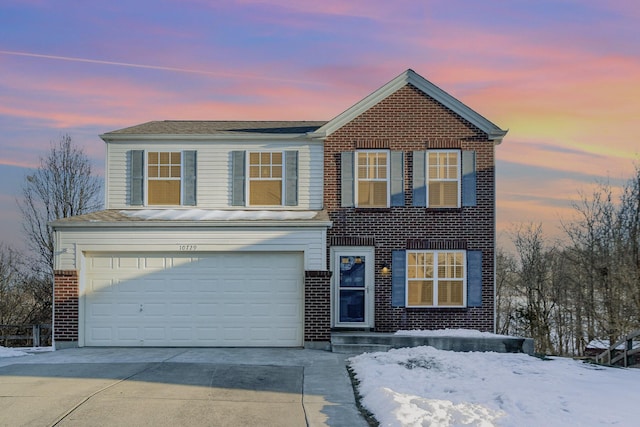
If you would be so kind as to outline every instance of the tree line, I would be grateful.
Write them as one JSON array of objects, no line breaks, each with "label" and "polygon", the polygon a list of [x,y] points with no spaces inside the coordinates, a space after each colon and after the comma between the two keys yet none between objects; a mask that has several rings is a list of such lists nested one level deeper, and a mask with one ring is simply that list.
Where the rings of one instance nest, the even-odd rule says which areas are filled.
[{"label": "tree line", "polygon": [[515,226],[510,235],[516,251],[512,254],[498,248],[496,260],[496,331],[501,334],[528,336],[534,338],[536,352],[547,354],[580,356],[584,354],[585,347],[592,339],[604,339],[613,343],[633,330],[640,328],[640,168],[636,166],[634,176],[625,183],[619,196],[610,184],[600,184],[590,193],[581,193],[579,201],[573,203],[574,218],[562,223],[563,233],[566,238],[560,242],[545,238],[541,224],[523,224]]},{"label": "tree line", "polygon": [[7,245],[0,245],[0,325],[52,324],[54,238],[49,222],[59,219],[91,212],[100,208],[101,181],[93,173],[90,161],[82,149],[74,144],[70,135],[64,134],[57,142],[53,143],[47,156],[41,158],[39,167],[26,176],[22,188],[22,196],[17,202],[22,215],[22,230],[29,253],[22,253]]}]

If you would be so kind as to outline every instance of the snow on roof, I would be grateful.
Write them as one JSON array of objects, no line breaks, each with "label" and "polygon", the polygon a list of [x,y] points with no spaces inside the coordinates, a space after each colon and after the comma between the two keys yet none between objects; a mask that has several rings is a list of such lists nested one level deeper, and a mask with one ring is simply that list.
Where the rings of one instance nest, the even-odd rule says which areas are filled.
[{"label": "snow on roof", "polygon": [[463,329],[441,329],[439,330],[400,330],[395,333],[396,335],[430,337],[451,337],[474,338],[499,338],[510,337],[510,336],[494,334],[489,332],[482,332],[477,330]]},{"label": "snow on roof", "polygon": [[315,211],[276,211],[258,210],[254,211],[240,210],[230,210],[174,209],[145,209],[141,210],[131,211],[124,210],[119,213],[130,217],[151,220],[188,220],[203,221],[207,220],[214,221],[264,220],[311,220],[319,213]]},{"label": "snow on roof", "polygon": [[[607,350],[610,346],[610,341],[607,339],[594,339],[587,344],[586,348],[588,349]],[[625,350],[625,345],[627,344],[623,343],[618,345],[615,349],[618,350]],[[632,347],[633,348],[640,348],[640,341],[634,341]]]}]

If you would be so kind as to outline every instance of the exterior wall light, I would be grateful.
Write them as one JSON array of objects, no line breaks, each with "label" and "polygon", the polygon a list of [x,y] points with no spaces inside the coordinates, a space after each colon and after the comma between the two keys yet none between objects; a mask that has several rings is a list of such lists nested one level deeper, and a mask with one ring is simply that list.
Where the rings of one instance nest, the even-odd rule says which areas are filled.
[{"label": "exterior wall light", "polygon": [[386,276],[390,274],[390,267],[385,262],[382,267],[380,271],[380,273],[384,276]]}]

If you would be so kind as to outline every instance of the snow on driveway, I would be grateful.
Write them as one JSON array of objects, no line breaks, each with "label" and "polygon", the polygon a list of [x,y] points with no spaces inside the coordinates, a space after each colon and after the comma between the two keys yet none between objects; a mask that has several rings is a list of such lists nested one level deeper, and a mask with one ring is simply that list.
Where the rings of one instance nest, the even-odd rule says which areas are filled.
[{"label": "snow on driveway", "polygon": [[426,346],[363,354],[348,359],[358,381],[363,404],[383,426],[597,426],[601,425],[636,426],[640,419],[640,406],[637,401],[640,394],[640,369],[606,368],[564,358],[541,359],[522,354],[484,353],[476,352],[464,353],[439,350]]}]

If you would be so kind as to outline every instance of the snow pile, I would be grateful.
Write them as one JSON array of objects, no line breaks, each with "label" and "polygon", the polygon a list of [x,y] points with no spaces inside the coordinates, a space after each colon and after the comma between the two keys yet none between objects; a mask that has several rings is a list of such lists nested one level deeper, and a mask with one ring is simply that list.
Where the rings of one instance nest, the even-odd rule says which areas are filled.
[{"label": "snow pile", "polygon": [[488,332],[482,332],[477,330],[463,329],[442,329],[438,330],[400,330],[395,333],[395,335],[410,336],[433,337],[451,337],[474,338],[500,338],[511,337],[504,335],[500,335]]},{"label": "snow pile", "polygon": [[638,385],[640,381],[640,370],[630,369],[605,368],[563,358],[543,360],[522,354],[481,353],[477,352],[463,353],[438,350],[427,346],[394,350],[384,353],[368,353],[350,358],[350,364],[358,381],[363,405],[374,414],[381,426],[510,426],[625,425],[635,425],[640,417],[640,406],[636,402]]},{"label": "snow pile", "polygon": [[12,357],[23,356],[28,355],[28,353],[21,351],[13,349],[0,346],[0,358],[8,357]]},{"label": "snow pile", "polygon": [[207,220],[214,221],[230,221],[253,220],[309,220],[314,218],[318,212],[312,211],[270,211],[258,210],[254,211],[234,210],[214,210],[192,209],[142,209],[144,210],[129,211],[125,210],[119,212],[122,214],[131,217],[149,220],[180,220],[203,221]]}]

